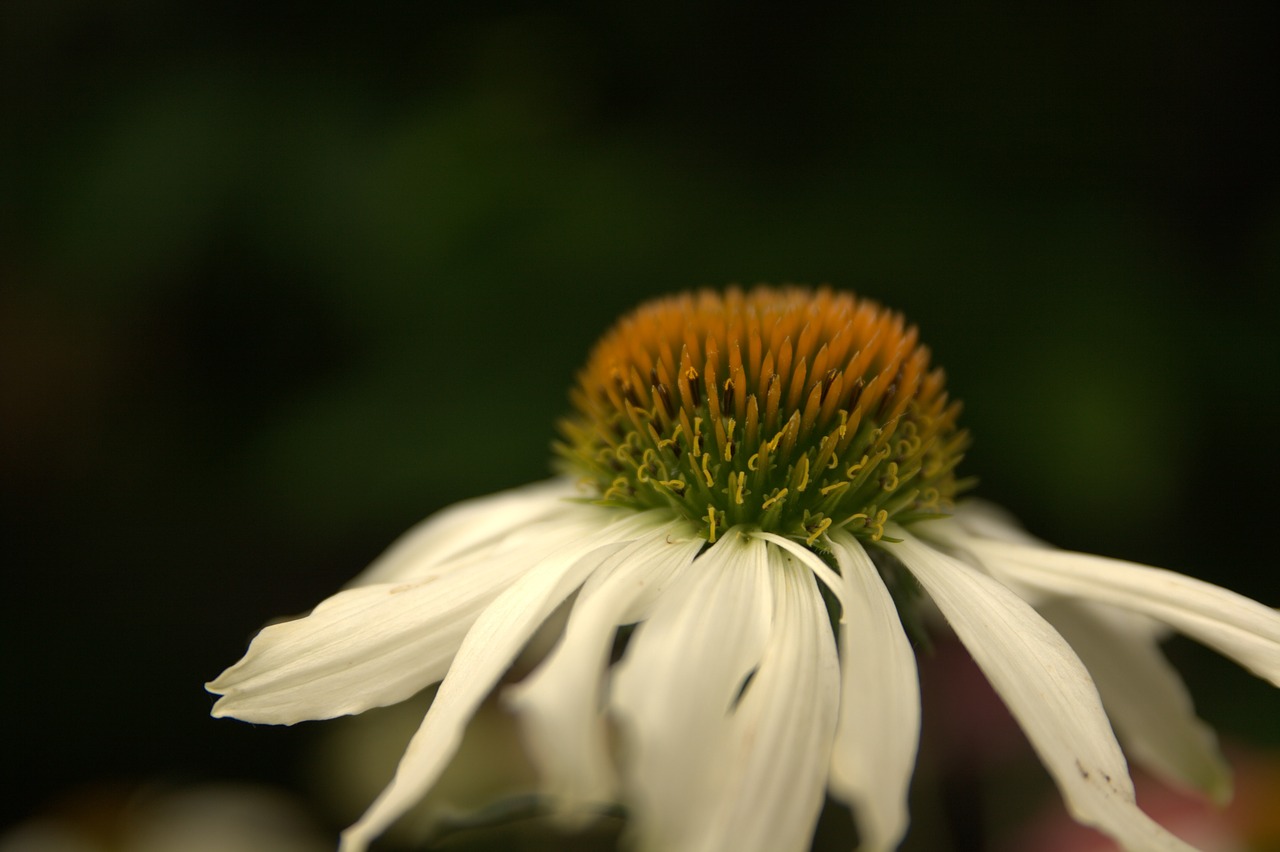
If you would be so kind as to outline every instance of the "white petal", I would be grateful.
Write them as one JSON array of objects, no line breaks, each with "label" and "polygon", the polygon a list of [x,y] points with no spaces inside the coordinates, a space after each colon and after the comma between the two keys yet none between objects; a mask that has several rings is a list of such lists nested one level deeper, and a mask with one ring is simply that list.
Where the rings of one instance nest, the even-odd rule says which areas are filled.
[{"label": "white petal", "polygon": [[406,749],[391,783],[358,821],[342,833],[340,852],[363,852],[369,842],[413,805],[434,783],[457,748],[468,720],[540,624],[598,565],[632,539],[655,526],[651,516],[630,516],[559,550],[533,567],[486,608],[467,634],[423,722]]},{"label": "white petal", "polygon": [[1175,786],[1199,790],[1222,804],[1230,798],[1230,772],[1218,749],[1213,730],[1195,716],[1191,698],[1181,679],[1162,654],[1148,629],[1133,630],[1120,611],[1104,611],[1099,607],[1058,598],[1040,610],[1080,656],[1094,680],[1110,718],[1127,753],[1154,774]]},{"label": "white petal", "polygon": [[832,756],[830,785],[832,794],[850,804],[854,811],[864,852],[896,849],[908,825],[907,798],[918,747],[920,727],[920,695],[914,652],[900,624],[896,607],[874,564],[858,542],[846,532],[839,531],[830,537],[845,586],[845,608],[840,627],[842,690],[839,725]]},{"label": "white petal", "polygon": [[245,656],[206,687],[222,696],[212,711],[216,717],[230,716],[257,723],[287,724],[354,713],[394,703],[441,679],[466,633],[481,611],[534,562],[581,537],[590,527],[571,525],[541,532],[519,558],[499,554],[486,560],[468,560],[467,569],[411,583],[373,585],[342,591],[319,604],[309,616],[264,628],[253,640]]},{"label": "white petal", "polygon": [[991,540],[973,540],[970,547],[994,575],[1044,591],[1107,603],[1155,618],[1221,652],[1273,684],[1280,687],[1280,612],[1234,592],[1175,572],[1099,556]]},{"label": "white petal", "polygon": [[933,529],[942,524],[957,524],[972,535],[1017,543],[1033,545],[1044,545],[1042,541],[1029,534],[1023,529],[1014,516],[1002,507],[979,499],[970,498],[962,501],[957,505],[954,514],[949,518],[941,518],[920,526],[921,533]]},{"label": "white petal", "polygon": [[812,551],[795,541],[772,533],[762,532],[755,532],[754,536],[774,544],[791,554],[812,570],[817,577],[821,580],[838,599],[842,599],[845,592],[845,585],[837,573]]},{"label": "white petal", "polygon": [[713,761],[719,781],[713,808],[700,814],[702,833],[690,847],[701,852],[802,852],[810,847],[814,828],[822,807],[839,704],[839,666],[826,606],[812,572],[789,554],[770,547],[770,578],[774,601],[772,630],[759,666],[731,717],[720,757]]},{"label": "white petal", "polygon": [[425,578],[440,570],[448,568],[450,562],[469,549],[501,539],[506,531],[523,527],[539,519],[577,505],[565,501],[577,494],[571,480],[554,479],[454,504],[432,515],[403,534],[380,556],[349,584],[349,588],[388,582],[400,582]]},{"label": "white petal", "polygon": [[886,546],[920,581],[1024,730],[1039,757],[1054,778],[1073,817],[1104,831],[1132,852],[1147,850],[1191,850],[1190,846],[1167,832],[1137,808],[1127,767],[1087,670],[1061,636],[1023,600],[988,576],[919,542],[903,529],[893,528],[890,534],[903,540]]},{"label": "white petal", "polygon": [[723,780],[719,769],[710,762],[721,740],[728,735],[727,718],[748,674],[759,662],[768,635],[771,607],[766,544],[731,528],[667,588],[650,618],[638,627],[616,672],[610,703],[623,738],[629,800],[633,806],[633,828],[645,849],[673,851],[689,844]]},{"label": "white petal", "polygon": [[607,666],[616,628],[631,621],[630,612],[663,589],[674,574],[691,563],[706,542],[677,523],[657,530],[625,547],[594,573],[576,600],[563,637],[547,659],[522,683],[506,691],[506,698],[518,716],[528,751],[538,769],[544,790],[557,801],[565,817],[572,823],[591,815],[592,806],[616,801],[616,783],[607,748],[606,728],[601,709],[601,680]]}]

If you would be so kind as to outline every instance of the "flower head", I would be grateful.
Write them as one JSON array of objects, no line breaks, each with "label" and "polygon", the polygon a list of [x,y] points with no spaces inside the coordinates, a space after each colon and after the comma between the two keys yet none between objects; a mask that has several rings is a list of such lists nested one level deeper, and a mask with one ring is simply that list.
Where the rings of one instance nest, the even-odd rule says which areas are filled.
[{"label": "flower head", "polygon": [[870,301],[828,291],[758,289],[679,296],[653,301],[621,320],[596,346],[573,393],[575,413],[561,424],[568,441],[558,447],[566,471],[585,476],[606,503],[638,509],[666,508],[699,524],[712,544],[720,531],[740,524],[813,542],[830,529],[846,529],[860,539],[880,540],[889,521],[904,523],[950,511],[958,488],[954,472],[968,438],[955,425],[960,406],[948,403],[942,371],[929,369],[929,353],[902,317]]},{"label": "flower head", "polygon": [[[826,792],[852,807],[864,850],[894,849],[908,827],[906,797],[917,749],[920,707],[915,660],[902,620],[932,602],[1018,720],[1076,818],[1135,850],[1189,849],[1139,810],[1114,726],[1131,757],[1171,783],[1223,798],[1230,783],[1211,731],[1195,717],[1186,689],[1156,647],[1163,624],[1183,631],[1280,686],[1280,614],[1258,602],[1172,572],[1053,548],[1028,536],[995,509],[959,497],[966,485],[954,473],[968,439],[913,326],[871,302],[825,290],[759,288],[658,299],[620,321],[598,344],[581,374],[558,448],[562,478],[454,506],[414,529],[350,585],[303,618],[263,629],[242,660],[208,686],[221,695],[213,714],[276,724],[331,717],[396,702],[439,680],[439,692],[389,786],[343,838],[344,850],[361,850],[430,788],[452,755],[472,714],[550,613],[576,593],[560,641],[529,677],[506,692],[550,800],[568,822],[589,818],[603,804],[622,802],[631,814],[631,837],[641,848],[668,850],[800,850],[807,847]],[[609,661],[621,627],[636,625],[616,666]]]}]

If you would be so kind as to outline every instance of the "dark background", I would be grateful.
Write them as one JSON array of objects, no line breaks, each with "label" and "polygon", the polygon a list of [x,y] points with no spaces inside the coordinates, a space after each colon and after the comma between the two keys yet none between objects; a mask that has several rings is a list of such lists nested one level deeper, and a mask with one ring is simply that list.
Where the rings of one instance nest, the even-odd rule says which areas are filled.
[{"label": "dark background", "polygon": [[[238,658],[249,636],[270,617],[303,611],[347,580],[397,534],[431,509],[545,476],[553,425],[585,350],[615,316],[650,295],[733,282],[831,282],[904,310],[946,367],[976,442],[963,470],[981,477],[980,493],[1015,510],[1033,531],[1062,545],[1176,568],[1280,604],[1274,541],[1280,467],[1277,324],[1280,319],[1280,136],[1277,131],[1279,6],[1176,3],[1081,4],[1058,16],[995,4],[961,15],[918,3],[827,13],[777,7],[484,3],[322,6],[10,0],[0,7],[0,481],[6,590],[0,598],[5,772],[21,785],[3,800],[2,827],[96,784],[259,779],[314,795],[303,755],[324,726],[279,730],[211,720],[202,684]],[[1231,741],[1280,749],[1276,694],[1189,641],[1171,646],[1203,713]]]}]

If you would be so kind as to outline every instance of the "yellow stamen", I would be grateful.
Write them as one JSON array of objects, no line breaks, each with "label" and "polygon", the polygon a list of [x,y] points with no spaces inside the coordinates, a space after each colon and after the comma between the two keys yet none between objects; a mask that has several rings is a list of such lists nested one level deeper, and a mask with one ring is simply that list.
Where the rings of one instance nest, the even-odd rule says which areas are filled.
[{"label": "yellow stamen", "polygon": [[810,536],[806,540],[806,545],[812,545],[819,536],[826,532],[828,528],[832,525],[832,519],[825,516],[812,532]]},{"label": "yellow stamen", "polygon": [[783,500],[786,496],[789,490],[785,487],[780,489],[762,503],[762,508],[767,510],[778,501]]}]

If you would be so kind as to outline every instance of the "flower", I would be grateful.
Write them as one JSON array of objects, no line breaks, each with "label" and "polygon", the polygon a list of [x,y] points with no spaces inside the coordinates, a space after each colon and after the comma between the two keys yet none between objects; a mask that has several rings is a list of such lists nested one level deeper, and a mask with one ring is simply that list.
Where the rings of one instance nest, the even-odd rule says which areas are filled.
[{"label": "flower", "polygon": [[[559,643],[523,682],[506,691],[548,796],[571,823],[614,801],[628,806],[632,839],[644,850],[799,850],[807,847],[827,792],[852,807],[864,850],[893,850],[908,827],[907,794],[918,745],[920,702],[914,653],[903,624],[915,629],[926,606],[937,607],[1017,719],[1076,818],[1135,850],[1190,849],[1139,810],[1115,730],[1133,759],[1170,782],[1225,798],[1229,777],[1210,730],[1195,717],[1186,689],[1156,647],[1164,626],[1183,631],[1280,686],[1280,614],[1252,600],[1173,572],[1054,548],[1027,535],[997,510],[961,496],[970,484],[954,474],[969,439],[914,327],[872,302],[828,290],[758,288],[677,296],[651,302],[621,320],[596,346],[579,378],[557,452],[563,474],[557,479],[457,505],[411,531],[351,584],[303,618],[263,629],[242,660],[207,686],[220,697],[213,715],[282,724],[354,713],[399,701],[440,680],[438,693],[388,787],[342,839],[342,850],[358,852],[433,786],[473,714],[541,623],[577,593]],[[620,629],[635,625],[618,664],[609,663]]]}]

